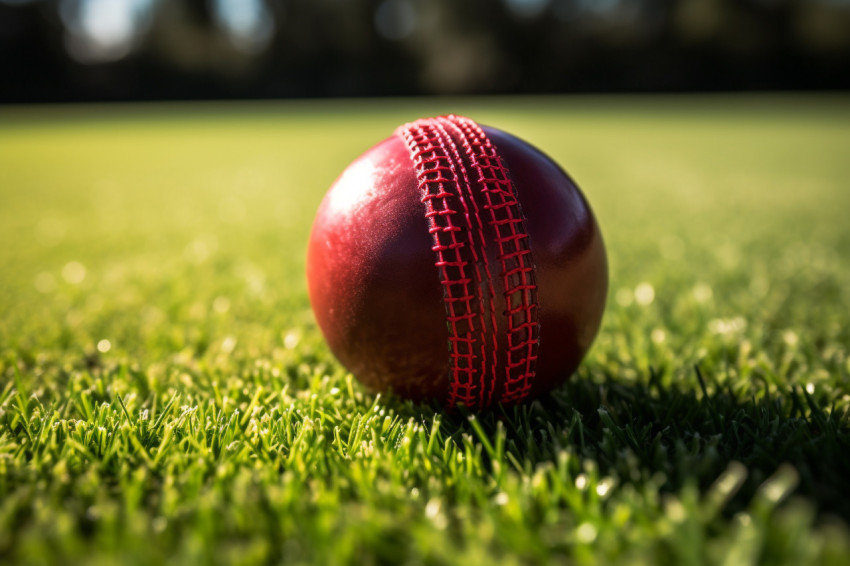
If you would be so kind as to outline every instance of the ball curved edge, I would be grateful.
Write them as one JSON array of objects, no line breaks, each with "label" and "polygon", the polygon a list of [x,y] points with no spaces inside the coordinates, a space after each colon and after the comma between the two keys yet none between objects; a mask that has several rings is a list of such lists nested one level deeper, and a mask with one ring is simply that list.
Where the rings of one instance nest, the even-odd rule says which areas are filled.
[{"label": "ball curved edge", "polygon": [[392,391],[400,396],[418,401],[445,401],[448,385],[447,332],[439,278],[435,270],[430,238],[407,148],[399,137],[392,136],[371,148],[351,163],[331,186],[320,205],[311,230],[307,251],[306,270],[309,297],[318,324],[332,352],[355,377],[370,389],[377,392]]},{"label": "ball curved edge", "polygon": [[[373,391],[390,391],[414,401],[437,401],[445,406],[448,392],[448,336],[439,278],[434,268],[432,245],[408,148],[396,134],[367,150],[344,170],[325,195],[314,220],[308,244],[306,270],[310,301],[318,324],[332,352],[355,377]],[[482,126],[510,171],[526,221],[539,292],[540,342],[535,380],[527,400],[537,398],[566,381],[574,373],[593,342],[601,324],[608,287],[608,263],[601,232],[588,201],[572,178],[550,157],[526,141],[496,128]]]},{"label": "ball curved edge", "polygon": [[575,181],[548,155],[523,139],[496,128],[482,126],[508,166],[526,222],[532,254],[536,265],[535,273],[538,289],[540,336],[536,374],[530,398],[539,397],[567,381],[576,370],[591,346],[601,326],[608,290],[608,261],[601,230],[589,202]]}]

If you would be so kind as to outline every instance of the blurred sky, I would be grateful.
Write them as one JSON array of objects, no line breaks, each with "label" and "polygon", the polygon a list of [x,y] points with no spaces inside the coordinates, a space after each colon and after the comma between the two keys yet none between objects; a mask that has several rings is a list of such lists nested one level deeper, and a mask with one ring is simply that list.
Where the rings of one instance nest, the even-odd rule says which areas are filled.
[{"label": "blurred sky", "polygon": [[423,94],[784,90],[842,90],[850,87],[850,0],[0,0],[0,102],[358,96]]}]

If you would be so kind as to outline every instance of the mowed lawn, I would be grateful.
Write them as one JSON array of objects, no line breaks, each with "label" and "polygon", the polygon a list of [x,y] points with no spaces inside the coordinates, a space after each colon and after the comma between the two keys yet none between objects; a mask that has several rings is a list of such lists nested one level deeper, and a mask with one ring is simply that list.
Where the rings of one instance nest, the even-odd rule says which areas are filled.
[{"label": "mowed lawn", "polygon": [[[543,98],[0,108],[0,563],[23,564],[549,564],[639,563],[648,564],[849,563],[850,554],[850,99],[841,96],[775,96]],[[324,192],[348,162],[410,119],[454,111],[521,136],[549,153],[577,180],[594,208],[606,239],[612,281],[603,326],[591,352],[569,383],[547,399],[471,418],[368,393],[332,358],[312,318],[304,278],[305,247],[312,217]]]}]

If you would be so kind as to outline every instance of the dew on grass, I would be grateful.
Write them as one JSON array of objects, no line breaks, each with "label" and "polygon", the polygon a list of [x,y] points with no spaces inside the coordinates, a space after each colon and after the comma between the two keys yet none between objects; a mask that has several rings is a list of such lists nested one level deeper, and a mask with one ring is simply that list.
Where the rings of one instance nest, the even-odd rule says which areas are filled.
[{"label": "dew on grass", "polygon": [[791,330],[787,330],[783,333],[782,337],[785,344],[792,348],[798,345],[799,341],[799,337],[795,331]]},{"label": "dew on grass", "polygon": [[709,331],[715,334],[724,335],[729,335],[738,333],[742,331],[746,328],[746,320],[742,317],[736,317],[728,319],[712,319],[708,324]]},{"label": "dew on grass", "polygon": [[703,283],[699,283],[694,286],[692,293],[694,297],[697,302],[701,303],[705,303],[712,299],[713,295],[713,291],[711,287],[707,284]]},{"label": "dew on grass", "polygon": [[575,485],[577,489],[582,490],[586,489],[588,482],[588,477],[584,474],[579,474],[575,480]]},{"label": "dew on grass", "polygon": [[686,510],[680,501],[671,498],[666,505],[666,513],[669,519],[675,523],[681,523],[687,516],[687,512]]},{"label": "dew on grass", "polygon": [[747,470],[745,466],[737,462],[732,461],[729,465],[724,473],[717,479],[713,485],[713,491],[720,497],[726,499],[735,493],[743,484],[747,476]]},{"label": "dew on grass", "polygon": [[298,334],[294,332],[290,332],[285,335],[283,342],[285,348],[290,350],[295,349],[299,342],[300,342],[300,338]]},{"label": "dew on grass", "polygon": [[663,329],[657,328],[651,332],[650,337],[652,341],[657,344],[661,344],[665,342],[666,338],[666,333]]},{"label": "dew on grass", "polygon": [[448,526],[448,522],[446,516],[441,512],[442,508],[441,500],[437,498],[432,498],[426,506],[425,511],[426,517],[430,519],[434,523],[435,527],[441,530],[444,529]]},{"label": "dew on grass", "polygon": [[596,538],[598,534],[597,528],[593,524],[586,522],[580,525],[576,530],[576,537],[579,542],[587,544],[592,543]]},{"label": "dew on grass", "polygon": [[73,261],[66,263],[62,270],[62,277],[67,283],[76,285],[82,282],[86,276],[86,269],[79,261]]},{"label": "dew on grass", "polygon": [[434,519],[433,518],[439,513],[441,504],[438,499],[431,499],[427,504],[425,510],[426,517]]},{"label": "dew on grass", "polygon": [[636,287],[634,293],[635,300],[639,305],[646,306],[652,303],[655,297],[655,292],[653,286],[647,282],[643,282]]},{"label": "dew on grass", "polygon": [[794,468],[784,463],[762,486],[761,491],[767,500],[773,503],[777,503],[787,497],[796,487],[799,482],[799,474]]},{"label": "dew on grass", "polygon": [[213,301],[213,310],[218,313],[223,314],[229,311],[231,305],[230,301],[227,297],[221,296],[217,296]]},{"label": "dew on grass", "polygon": [[221,352],[228,354],[232,352],[235,348],[237,341],[235,337],[231,336],[227,336],[222,342],[221,347]]}]

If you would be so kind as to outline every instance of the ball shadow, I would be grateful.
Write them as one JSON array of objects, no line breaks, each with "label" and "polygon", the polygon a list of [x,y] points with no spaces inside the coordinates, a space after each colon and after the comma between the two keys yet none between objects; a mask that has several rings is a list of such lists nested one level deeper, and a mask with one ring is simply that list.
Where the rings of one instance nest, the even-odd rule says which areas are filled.
[{"label": "ball shadow", "polygon": [[[465,435],[494,447],[500,434],[504,435],[505,458],[509,466],[522,467],[525,473],[546,462],[555,463],[560,452],[570,453],[571,473],[577,476],[585,465],[596,466],[600,474],[614,477],[617,484],[641,484],[662,477],[662,491],[672,492],[693,481],[703,493],[733,461],[745,465],[748,479],[725,509],[730,514],[742,509],[751,499],[758,487],[784,463],[795,467],[800,479],[795,494],[808,500],[819,516],[833,514],[850,521],[850,422],[849,414],[831,410],[827,400],[819,399],[796,387],[780,393],[760,392],[747,399],[721,385],[696,369],[692,379],[677,384],[664,383],[661,374],[653,372],[637,382],[624,382],[613,375],[595,376],[580,372],[565,385],[544,398],[527,405],[507,408],[502,407],[474,416],[462,410],[441,413],[441,433],[460,442]],[[428,429],[441,408],[407,404],[395,407],[401,415],[421,422]],[[486,451],[482,452],[489,465],[490,456]]]}]

